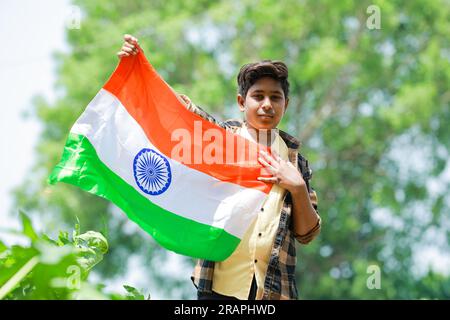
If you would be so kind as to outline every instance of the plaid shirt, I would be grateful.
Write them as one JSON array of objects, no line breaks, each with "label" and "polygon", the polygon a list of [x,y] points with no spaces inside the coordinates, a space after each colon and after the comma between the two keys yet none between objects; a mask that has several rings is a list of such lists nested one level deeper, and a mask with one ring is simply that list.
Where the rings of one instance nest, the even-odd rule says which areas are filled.
[{"label": "plaid shirt", "polygon": [[[292,201],[290,192],[286,192],[282,207],[279,223],[274,242],[272,248],[264,283],[264,288],[258,288],[258,290],[263,290],[262,300],[298,299],[298,295],[295,278],[296,254],[295,239],[302,244],[307,244],[319,234],[321,226],[321,220],[320,218],[315,226],[307,233],[303,235],[296,234],[293,229],[291,213],[292,213]],[[317,198],[316,193],[309,183],[312,175],[312,171],[308,165],[308,161],[298,153],[300,142],[292,136],[280,130],[279,134],[286,144],[288,148],[289,161],[297,167],[306,183],[312,205],[317,213]],[[191,279],[199,292],[211,293],[214,268],[215,262],[199,259],[195,267]],[[219,122],[205,111],[191,102],[186,108],[203,118],[231,132],[236,133],[243,124],[242,120],[228,120],[224,122]]]}]

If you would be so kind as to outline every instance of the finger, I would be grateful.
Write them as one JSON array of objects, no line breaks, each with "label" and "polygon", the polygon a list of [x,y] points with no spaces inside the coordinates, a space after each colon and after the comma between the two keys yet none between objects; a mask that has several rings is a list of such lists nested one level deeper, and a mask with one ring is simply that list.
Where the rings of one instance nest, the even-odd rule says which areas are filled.
[{"label": "finger", "polygon": [[257,180],[270,183],[274,183],[274,184],[278,182],[278,179],[275,177],[258,177]]},{"label": "finger", "polygon": [[272,155],[277,162],[281,162],[282,160],[282,159],[279,154],[275,150],[271,149]]},{"label": "finger", "polygon": [[133,54],[134,52],[134,50],[128,47],[124,46],[125,47],[122,47],[121,51],[126,52],[130,54]]},{"label": "finger", "polygon": [[267,162],[266,160],[261,157],[259,157],[258,160],[261,164],[270,170],[270,172],[274,173],[276,171],[274,167]]},{"label": "finger", "polygon": [[135,49],[136,47],[135,45],[128,42],[125,42],[123,45],[123,47],[132,48],[130,49]]},{"label": "finger", "polygon": [[263,150],[261,150],[260,153],[262,157],[264,157],[265,160],[270,163],[274,162],[275,160],[270,154]]},{"label": "finger", "polygon": [[121,58],[125,56],[127,56],[131,55],[125,52],[121,51],[117,53],[117,55],[120,59]]},{"label": "finger", "polygon": [[277,161],[270,155],[266,152],[264,151],[260,151],[261,158],[262,157],[263,157],[265,161],[271,165],[272,167],[277,168],[279,165],[278,161]]},{"label": "finger", "polygon": [[127,42],[133,43],[137,43],[138,41],[138,39],[133,36],[129,34],[125,34],[124,36],[124,40]]},{"label": "finger", "polygon": [[139,47],[136,45],[131,44],[127,43],[124,43],[123,47],[121,48],[127,48],[133,50],[129,53],[136,54],[139,52]]}]

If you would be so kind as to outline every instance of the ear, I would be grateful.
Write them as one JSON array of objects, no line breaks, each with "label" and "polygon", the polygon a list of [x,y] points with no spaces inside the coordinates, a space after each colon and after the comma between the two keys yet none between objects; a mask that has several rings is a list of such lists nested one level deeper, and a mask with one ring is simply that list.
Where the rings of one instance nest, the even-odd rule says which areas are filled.
[{"label": "ear", "polygon": [[237,100],[239,108],[240,111],[243,112],[245,111],[245,99],[241,96],[243,95],[238,94],[237,96]]},{"label": "ear", "polygon": [[286,98],[285,106],[284,110],[284,114],[285,113],[288,107],[289,102],[289,98]]}]

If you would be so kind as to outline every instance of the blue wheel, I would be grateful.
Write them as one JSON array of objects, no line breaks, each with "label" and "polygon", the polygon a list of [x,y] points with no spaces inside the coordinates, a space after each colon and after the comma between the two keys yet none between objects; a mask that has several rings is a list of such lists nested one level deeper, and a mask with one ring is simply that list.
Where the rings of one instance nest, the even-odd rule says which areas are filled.
[{"label": "blue wheel", "polygon": [[170,165],[167,159],[159,153],[151,149],[144,148],[134,157],[133,168],[135,180],[140,189],[147,194],[154,195],[159,195],[166,191],[170,185],[172,177]]}]

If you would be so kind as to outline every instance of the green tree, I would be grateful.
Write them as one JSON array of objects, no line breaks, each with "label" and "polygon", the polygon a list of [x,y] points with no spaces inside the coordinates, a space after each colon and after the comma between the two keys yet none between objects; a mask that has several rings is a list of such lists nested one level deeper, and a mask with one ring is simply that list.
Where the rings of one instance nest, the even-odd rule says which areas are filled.
[{"label": "green tree", "polygon": [[[424,0],[397,1],[309,1],[289,0],[277,2],[261,0],[198,1],[76,0],[83,12],[82,28],[66,31],[71,53],[55,55],[59,63],[57,89],[60,97],[53,105],[38,96],[35,101],[35,116],[45,125],[37,150],[39,156],[33,172],[16,193],[17,205],[39,216],[45,229],[71,224],[76,214],[88,229],[107,229],[111,252],[97,270],[105,280],[122,275],[131,256],[137,254],[148,268],[147,280],[158,279],[163,295],[185,298],[194,296],[190,280],[168,279],[160,273],[160,261],[167,253],[141,232],[130,231],[130,222],[107,202],[69,186],[48,187],[44,179],[58,160],[70,127],[109,76],[117,63],[115,53],[120,48],[124,32],[137,36],[148,58],[168,83],[220,118],[239,116],[235,101],[235,77],[242,63],[262,59],[281,59],[289,65],[291,88],[290,106],[280,128],[299,136],[303,143],[302,152],[309,160],[314,171],[314,186],[318,193],[323,225],[321,236],[309,246],[299,247],[298,281],[302,298],[442,298],[450,296],[450,277],[432,272],[421,274],[416,272],[415,254],[428,245],[447,250],[450,237],[448,182],[441,177],[448,166],[450,134],[448,128],[450,121],[450,2],[445,0],[429,2]],[[367,285],[369,265],[379,265],[381,273],[381,290],[368,290]],[[369,5],[377,5],[381,12],[380,29],[368,29],[366,22],[372,13],[367,11]],[[440,244],[438,234],[445,238]]]}]

